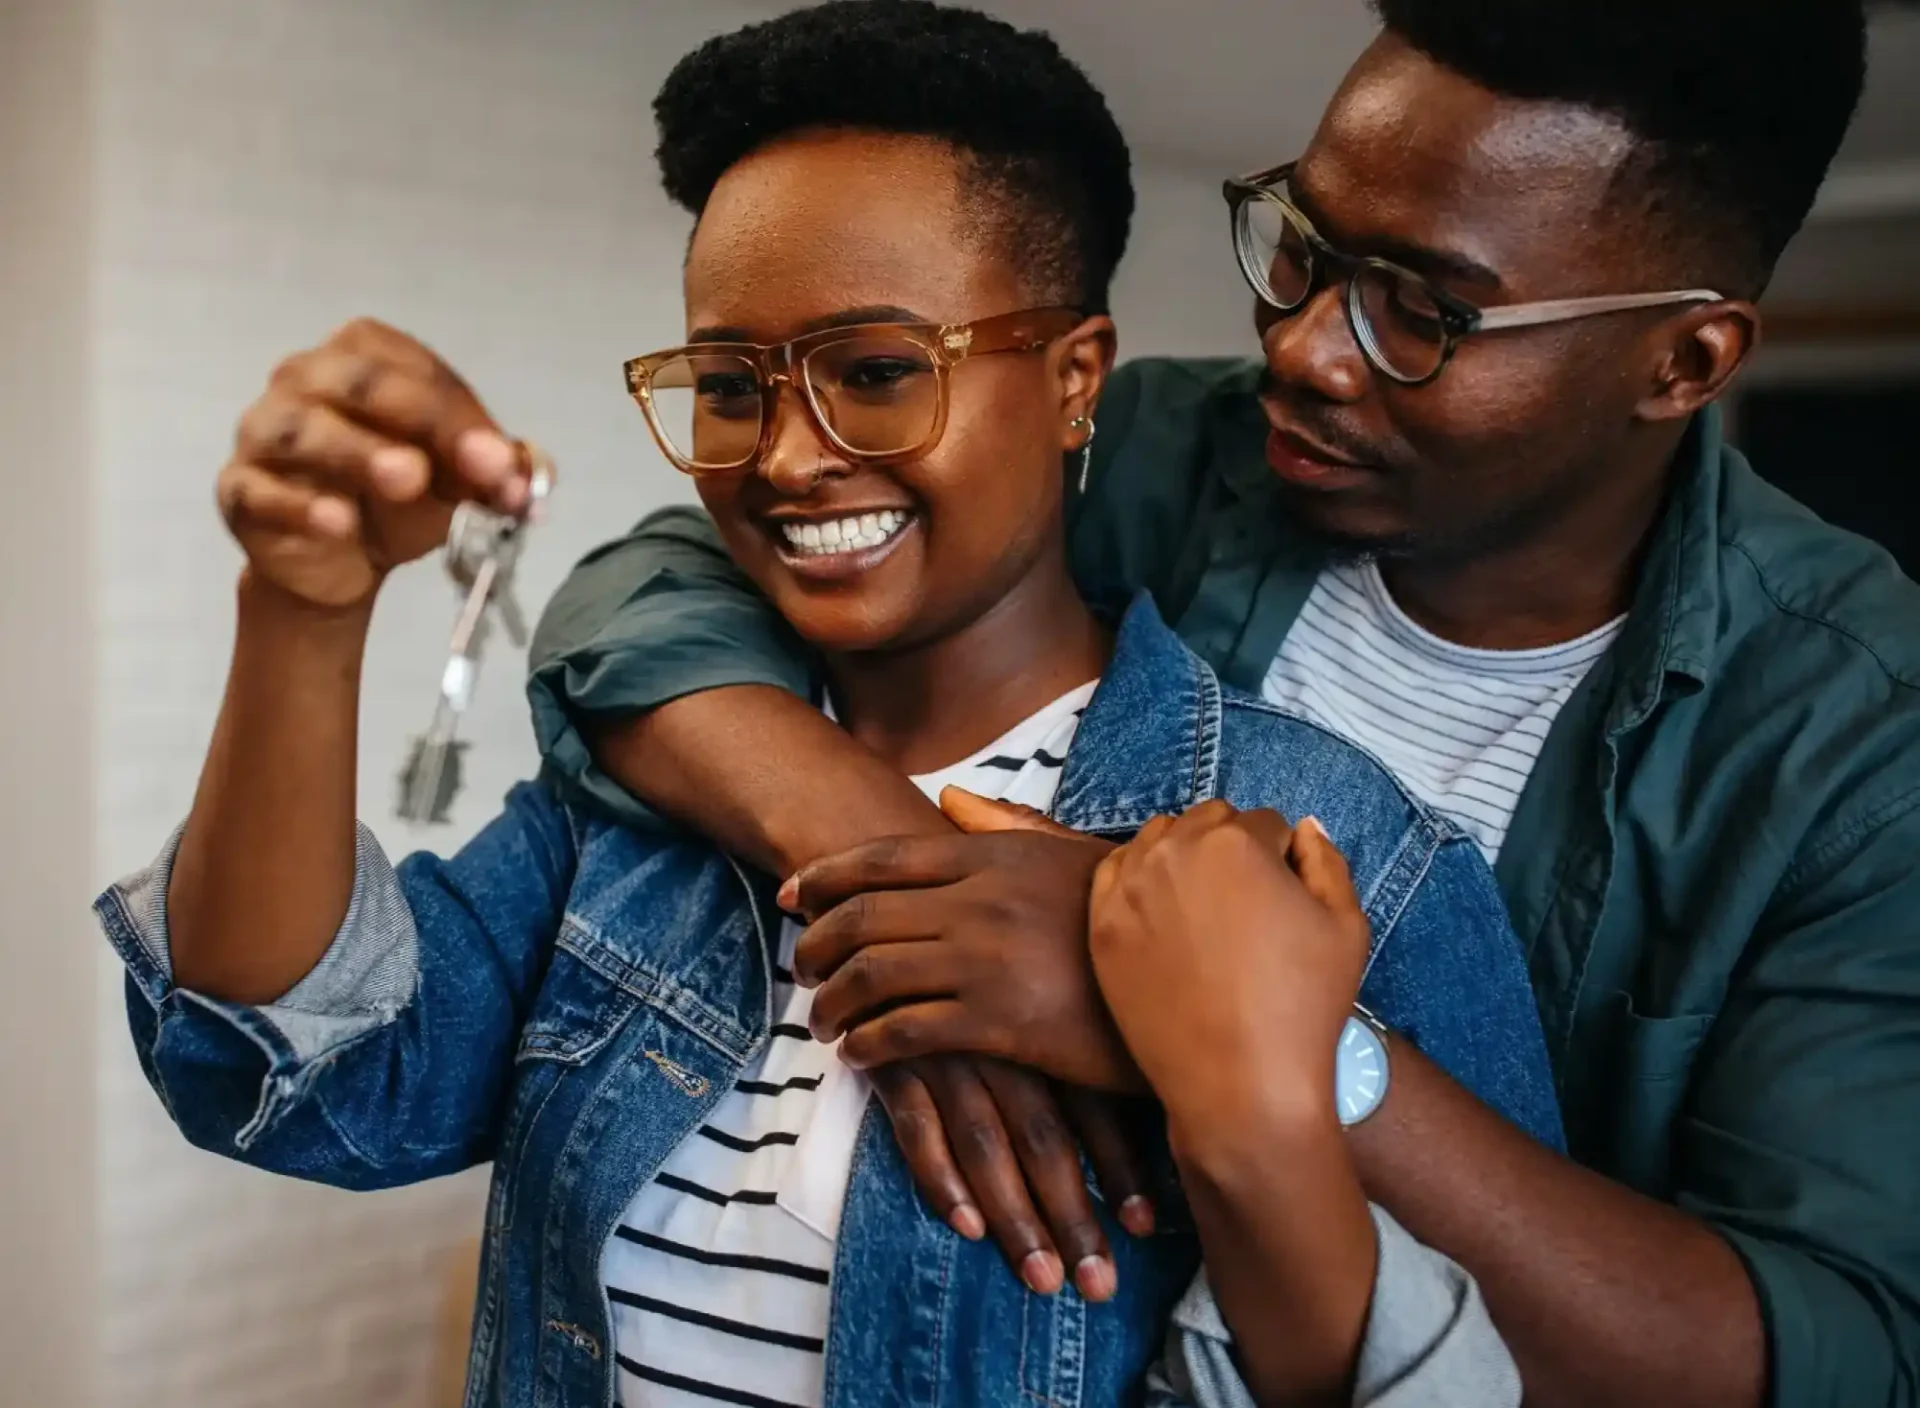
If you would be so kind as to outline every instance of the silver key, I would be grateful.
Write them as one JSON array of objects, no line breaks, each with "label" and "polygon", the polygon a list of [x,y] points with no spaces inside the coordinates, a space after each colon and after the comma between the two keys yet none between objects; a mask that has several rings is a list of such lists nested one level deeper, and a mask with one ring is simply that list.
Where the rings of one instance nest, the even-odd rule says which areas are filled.
[{"label": "silver key", "polygon": [[469,745],[457,737],[459,721],[471,701],[492,616],[496,613],[517,649],[525,646],[528,638],[525,619],[513,594],[513,577],[528,524],[534,521],[552,485],[552,463],[536,448],[527,446],[533,464],[527,514],[517,518],[495,513],[470,503],[459,507],[451,524],[444,556],[445,570],[464,594],[450,643],[433,718],[427,733],[414,743],[400,778],[399,817],[415,825],[446,823],[462,782],[464,755]]}]

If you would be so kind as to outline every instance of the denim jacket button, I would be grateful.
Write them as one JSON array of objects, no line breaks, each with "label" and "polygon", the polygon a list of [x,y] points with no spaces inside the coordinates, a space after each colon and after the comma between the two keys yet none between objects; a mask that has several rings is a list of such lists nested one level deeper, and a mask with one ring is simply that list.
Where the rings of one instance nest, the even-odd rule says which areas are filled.
[{"label": "denim jacket button", "polygon": [[601,1348],[596,1338],[576,1326],[555,1320],[549,1320],[546,1325],[547,1329],[567,1337],[575,1348],[597,1361],[601,1356]]}]

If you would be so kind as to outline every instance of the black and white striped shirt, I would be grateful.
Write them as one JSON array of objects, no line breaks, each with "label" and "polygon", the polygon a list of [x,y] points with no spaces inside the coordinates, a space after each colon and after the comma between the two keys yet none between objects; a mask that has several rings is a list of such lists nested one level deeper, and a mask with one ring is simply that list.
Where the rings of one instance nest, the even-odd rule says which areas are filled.
[{"label": "black and white striped shirt", "polygon": [[1578,639],[1543,649],[1504,651],[1467,648],[1441,639],[1414,623],[1393,601],[1374,562],[1332,566],[1323,571],[1267,675],[1263,697],[1361,746],[1379,758],[1414,795],[1447,817],[1477,841],[1490,862],[1497,859],[1524,788],[1559,710],[1616,639],[1625,618]]},{"label": "black and white striped shirt", "polygon": [[[793,985],[790,964],[800,928],[789,920],[782,929],[771,1041],[693,1138],[686,1140],[632,1200],[600,1263],[610,1304],[621,1408],[685,1408],[722,1403],[752,1408],[813,1408],[821,1404],[834,1246],[869,1085],[808,1032],[812,993]],[[949,785],[1042,809],[1050,806],[1071,740],[1094,684],[1067,694],[967,760],[915,780],[931,797]]]}]

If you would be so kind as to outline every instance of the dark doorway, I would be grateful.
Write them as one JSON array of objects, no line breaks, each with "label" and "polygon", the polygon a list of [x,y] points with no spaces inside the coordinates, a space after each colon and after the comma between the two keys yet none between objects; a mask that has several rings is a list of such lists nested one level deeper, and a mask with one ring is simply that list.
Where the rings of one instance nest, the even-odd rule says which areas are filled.
[{"label": "dark doorway", "polygon": [[1920,382],[1853,387],[1759,387],[1741,397],[1736,439],[1759,473],[1834,524],[1877,541],[1893,553],[1908,576],[1920,579]]}]

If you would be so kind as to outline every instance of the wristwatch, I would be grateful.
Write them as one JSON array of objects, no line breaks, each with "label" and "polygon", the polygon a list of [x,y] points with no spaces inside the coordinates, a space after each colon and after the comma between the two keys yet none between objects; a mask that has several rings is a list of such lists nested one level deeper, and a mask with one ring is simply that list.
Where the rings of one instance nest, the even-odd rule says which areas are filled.
[{"label": "wristwatch", "polygon": [[1341,1126],[1356,1126],[1376,1112],[1386,1097],[1390,1078],[1387,1045],[1388,1030],[1371,1012],[1356,1003],[1340,1037],[1336,1058],[1336,1102]]}]

